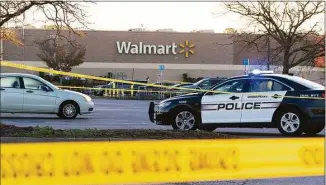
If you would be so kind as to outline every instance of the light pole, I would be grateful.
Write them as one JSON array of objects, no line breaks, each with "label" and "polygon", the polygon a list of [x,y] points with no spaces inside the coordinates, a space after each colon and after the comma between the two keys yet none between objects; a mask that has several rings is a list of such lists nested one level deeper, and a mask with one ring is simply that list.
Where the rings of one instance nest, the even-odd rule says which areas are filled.
[{"label": "light pole", "polygon": [[0,34],[1,34],[0,39],[0,61],[3,61],[3,34],[4,30],[2,27],[0,30],[1,33]]},{"label": "light pole", "polygon": [[22,49],[22,55],[23,63],[25,63],[25,12],[23,13],[23,17],[22,32],[22,40],[23,44]]},{"label": "light pole", "polygon": [[[267,56],[268,54],[267,59],[267,70],[270,70],[270,36],[268,33],[268,37],[267,40],[268,38],[267,43],[268,41],[267,46],[267,51],[268,49],[267,53],[268,51]],[[269,28],[268,32],[269,34],[270,28],[270,20],[268,23],[268,30]],[[268,6],[269,9],[269,13],[270,11],[270,5],[271,7],[270,3],[268,3],[269,7]]]},{"label": "light pole", "polygon": [[2,25],[0,28],[0,35],[1,33],[0,38],[0,61],[3,61],[3,44],[4,30]]},{"label": "light pole", "polygon": [[270,39],[268,34],[268,44],[267,49],[268,47],[268,52],[267,55],[268,53],[267,60],[267,70],[270,70]]}]

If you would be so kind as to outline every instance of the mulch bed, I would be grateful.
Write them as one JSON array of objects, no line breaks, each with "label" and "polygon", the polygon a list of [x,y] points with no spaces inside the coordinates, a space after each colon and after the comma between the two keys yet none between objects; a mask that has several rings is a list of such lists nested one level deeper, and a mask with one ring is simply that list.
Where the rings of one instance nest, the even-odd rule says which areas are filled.
[{"label": "mulch bed", "polygon": [[54,129],[50,127],[19,127],[11,125],[0,124],[1,137],[39,137],[44,138],[48,137],[63,138],[122,138],[145,139],[219,139],[234,138],[238,138],[237,136],[233,136],[216,132],[194,131],[186,131],[164,130],[136,129],[100,129],[102,130],[94,129]]}]

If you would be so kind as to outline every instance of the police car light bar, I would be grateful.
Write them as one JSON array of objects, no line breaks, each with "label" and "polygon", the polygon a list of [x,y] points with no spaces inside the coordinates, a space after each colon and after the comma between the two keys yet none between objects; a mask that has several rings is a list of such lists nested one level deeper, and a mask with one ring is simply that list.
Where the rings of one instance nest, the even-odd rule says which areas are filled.
[{"label": "police car light bar", "polygon": [[254,75],[265,74],[272,74],[275,72],[271,71],[263,71],[256,69],[255,69],[250,73]]}]

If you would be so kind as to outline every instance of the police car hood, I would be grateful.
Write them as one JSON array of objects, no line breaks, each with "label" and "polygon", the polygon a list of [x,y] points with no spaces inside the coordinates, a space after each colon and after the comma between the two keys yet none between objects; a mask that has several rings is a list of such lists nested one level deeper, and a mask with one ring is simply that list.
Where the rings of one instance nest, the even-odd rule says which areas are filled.
[{"label": "police car hood", "polygon": [[176,100],[192,99],[200,98],[202,97],[204,93],[202,92],[197,92],[195,93],[190,93],[182,95],[177,96],[163,100],[162,102],[164,102]]}]

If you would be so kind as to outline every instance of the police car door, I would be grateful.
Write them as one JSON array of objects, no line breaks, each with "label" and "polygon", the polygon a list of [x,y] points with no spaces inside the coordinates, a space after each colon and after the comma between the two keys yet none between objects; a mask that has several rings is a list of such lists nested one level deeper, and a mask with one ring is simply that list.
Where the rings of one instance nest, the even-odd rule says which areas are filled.
[{"label": "police car door", "polygon": [[249,91],[243,95],[243,102],[245,105],[242,111],[241,122],[242,124],[249,123],[264,123],[271,122],[274,113],[282,101],[283,97],[289,89],[290,91],[291,88],[280,82],[270,78],[254,78],[250,80]]},{"label": "police car door", "polygon": [[214,92],[207,92],[203,97],[201,103],[201,115],[203,124],[208,123],[240,123],[241,115],[241,111],[240,107],[241,107],[242,96],[246,89],[248,80],[244,79],[236,79],[223,82],[216,87],[210,90]]}]

